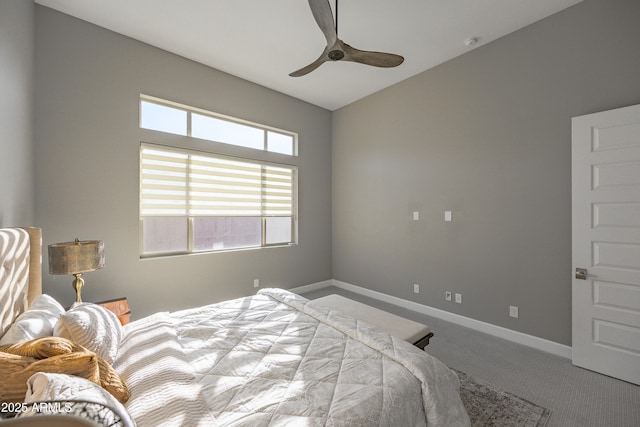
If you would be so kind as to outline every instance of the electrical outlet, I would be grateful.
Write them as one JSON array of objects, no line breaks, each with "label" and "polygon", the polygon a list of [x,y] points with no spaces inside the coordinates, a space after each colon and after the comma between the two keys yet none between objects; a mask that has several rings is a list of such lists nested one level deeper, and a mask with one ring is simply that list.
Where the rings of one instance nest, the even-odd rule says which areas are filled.
[{"label": "electrical outlet", "polygon": [[445,294],[445,300],[448,301],[452,301],[452,293],[450,291],[446,291]]},{"label": "electrical outlet", "polygon": [[455,302],[461,304],[462,302],[462,294],[460,293],[456,293],[455,296]]},{"label": "electrical outlet", "polygon": [[259,286],[259,279],[254,279],[253,284],[254,288],[258,288]]},{"label": "electrical outlet", "polygon": [[509,309],[509,313],[510,317],[518,318],[519,316],[519,310],[517,306],[510,306]]},{"label": "electrical outlet", "polygon": [[420,289],[419,290],[420,286],[419,284],[414,284],[414,288],[413,289],[414,293],[418,294]]}]

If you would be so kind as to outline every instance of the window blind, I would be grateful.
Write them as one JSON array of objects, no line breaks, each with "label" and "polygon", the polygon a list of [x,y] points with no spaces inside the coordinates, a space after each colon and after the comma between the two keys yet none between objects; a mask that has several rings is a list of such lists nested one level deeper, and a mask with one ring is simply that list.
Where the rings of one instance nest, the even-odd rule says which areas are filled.
[{"label": "window blind", "polygon": [[140,216],[147,216],[294,216],[294,190],[296,168],[292,166],[253,162],[205,153],[142,143],[140,153],[141,157],[140,184]]}]

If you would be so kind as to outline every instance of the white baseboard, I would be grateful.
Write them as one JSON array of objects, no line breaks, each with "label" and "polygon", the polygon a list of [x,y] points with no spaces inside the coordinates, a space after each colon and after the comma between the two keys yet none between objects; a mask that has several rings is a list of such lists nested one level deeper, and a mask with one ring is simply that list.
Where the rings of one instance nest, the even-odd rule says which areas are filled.
[{"label": "white baseboard", "polygon": [[398,306],[472,329],[549,353],[571,359],[571,347],[548,340],[498,326],[414,302],[333,279],[300,287],[290,290],[295,293],[300,293],[313,291],[327,287],[332,286]]}]

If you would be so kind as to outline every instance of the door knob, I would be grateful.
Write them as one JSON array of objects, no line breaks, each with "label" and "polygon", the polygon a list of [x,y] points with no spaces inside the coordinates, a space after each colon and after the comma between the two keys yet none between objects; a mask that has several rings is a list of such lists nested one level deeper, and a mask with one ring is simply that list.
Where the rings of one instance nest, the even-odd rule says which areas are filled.
[{"label": "door knob", "polygon": [[584,268],[576,268],[575,273],[575,277],[578,279],[583,280],[587,280],[588,277],[595,277],[587,273],[589,272]]}]

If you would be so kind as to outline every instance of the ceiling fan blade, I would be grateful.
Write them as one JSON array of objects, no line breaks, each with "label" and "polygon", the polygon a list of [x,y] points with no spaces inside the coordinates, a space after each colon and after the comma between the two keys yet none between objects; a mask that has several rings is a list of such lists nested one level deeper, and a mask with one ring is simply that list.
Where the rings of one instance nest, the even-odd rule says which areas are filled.
[{"label": "ceiling fan blade", "polygon": [[304,67],[289,74],[289,76],[294,77],[298,77],[303,76],[307,74],[316,69],[325,62],[329,60],[329,59],[326,53],[326,48],[320,57],[316,60],[310,64]]},{"label": "ceiling fan blade", "polygon": [[327,41],[327,45],[332,46],[337,40],[337,33],[331,7],[329,1],[330,0],[308,0],[312,13],[317,23],[324,35]]},{"label": "ceiling fan blade", "polygon": [[345,54],[343,59],[346,60],[360,63],[373,66],[386,68],[395,67],[403,63],[404,59],[402,56],[394,54],[381,52],[359,50],[345,43],[340,41],[340,44]]}]

